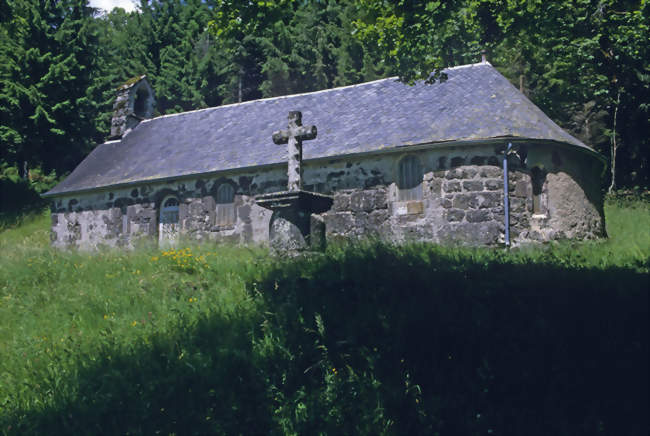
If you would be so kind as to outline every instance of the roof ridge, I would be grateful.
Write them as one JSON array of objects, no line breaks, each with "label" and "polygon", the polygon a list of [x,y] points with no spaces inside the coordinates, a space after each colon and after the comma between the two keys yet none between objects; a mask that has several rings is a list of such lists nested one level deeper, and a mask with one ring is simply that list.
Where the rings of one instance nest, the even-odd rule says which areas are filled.
[{"label": "roof ridge", "polygon": [[217,106],[189,111],[162,115],[158,117],[145,120],[142,121],[142,123],[148,122],[164,118],[210,110],[215,110],[223,108],[228,108],[256,103],[264,101],[279,100],[309,95],[319,94],[328,92],[374,84],[379,82],[391,80],[397,80],[399,76],[391,76],[391,77],[379,79],[372,81],[326,89],[286,95],[281,96],[269,97],[241,102],[233,103]]},{"label": "roof ridge", "polygon": [[442,71],[447,70],[454,70],[472,67],[485,65],[488,66],[493,67],[493,66],[490,62],[486,61],[484,62],[479,62],[470,64],[458,65],[457,66],[444,68]]},{"label": "roof ridge", "polygon": [[[400,76],[391,76],[386,78],[378,79],[371,81],[325,89],[300,93],[264,98],[222,105],[182,112],[162,115],[154,118],[143,120],[142,123],[148,122],[160,119],[210,110],[214,110],[222,108],[229,108],[265,101],[279,100],[293,98],[308,95],[313,95],[348,89],[370,85],[385,81],[393,80],[398,81]],[[441,71],[455,70],[465,68],[486,65],[493,67],[489,62],[480,62],[476,63],[456,66],[442,69]]]}]

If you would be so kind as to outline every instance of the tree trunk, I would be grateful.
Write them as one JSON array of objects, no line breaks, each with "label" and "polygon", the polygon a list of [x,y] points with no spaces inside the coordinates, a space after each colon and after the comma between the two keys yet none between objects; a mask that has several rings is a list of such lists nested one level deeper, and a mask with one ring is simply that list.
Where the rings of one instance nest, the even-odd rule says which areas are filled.
[{"label": "tree trunk", "polygon": [[613,192],[616,186],[615,182],[616,170],[616,159],[617,149],[616,132],[617,116],[618,110],[620,103],[620,87],[617,93],[617,97],[614,114],[613,125],[612,137],[611,154],[611,182],[608,190],[609,194]]}]

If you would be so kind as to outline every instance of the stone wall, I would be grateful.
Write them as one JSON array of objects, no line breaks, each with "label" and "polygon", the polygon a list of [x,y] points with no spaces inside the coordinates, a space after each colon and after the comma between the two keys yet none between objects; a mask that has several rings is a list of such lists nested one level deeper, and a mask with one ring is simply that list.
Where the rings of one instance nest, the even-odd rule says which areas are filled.
[{"label": "stone wall", "polygon": [[[96,193],[55,199],[52,205],[52,220],[51,239],[53,245],[61,248],[74,247],[86,249],[93,249],[103,246],[126,247],[131,248],[141,242],[157,241],[159,235],[160,211],[162,202],[171,195],[179,200],[178,224],[182,238],[205,241],[240,243],[265,243],[268,239],[268,225],[271,215],[270,211],[256,205],[251,191],[275,192],[283,180],[282,171],[278,169],[257,174],[243,174],[224,177],[177,181],[144,185],[140,187],[101,191]],[[234,208],[234,222],[230,225],[216,225],[216,189],[223,183],[228,183],[235,187]]]},{"label": "stone wall", "polygon": [[[376,185],[363,183],[364,188],[342,189],[335,192],[332,210],[324,214],[328,237],[332,239],[374,235],[392,241],[424,240],[446,244],[493,245],[505,243],[502,156],[495,147],[489,150],[468,148],[462,151],[448,152],[421,152],[420,156],[424,164],[423,193],[421,201],[398,202],[394,171],[392,177],[386,177],[387,172],[376,172],[382,182]],[[509,212],[511,241],[514,245],[535,241],[546,241],[565,238],[589,239],[604,236],[604,225],[599,175],[599,162],[578,152],[537,145],[535,152],[515,153],[509,157]],[[539,194],[544,213],[533,214],[532,170],[534,166],[541,167],[545,178]]]},{"label": "stone wall", "polygon": [[119,138],[125,135],[139,123],[142,119],[151,118],[154,112],[155,102],[153,89],[147,80],[145,75],[131,79],[118,88],[116,97],[113,108],[113,115],[111,123],[111,138]]},{"label": "stone wall", "polygon": [[[413,240],[425,240],[442,243],[456,243],[476,245],[492,245],[504,242],[503,177],[501,167],[493,165],[462,165],[448,169],[440,168],[425,173],[423,179],[423,200],[401,202],[396,200],[398,188],[390,185],[361,190],[343,190],[335,193],[332,210],[324,214],[327,232],[331,238],[341,237],[345,238],[372,235],[398,242]],[[528,224],[529,214],[525,204],[528,191],[527,174],[514,170],[510,175],[511,234],[516,238]]]},{"label": "stone wall", "polygon": [[[396,242],[420,240],[451,244],[496,245],[504,242],[503,172],[501,166],[503,145],[495,144],[490,146],[411,150],[406,152],[304,163],[304,189],[334,196],[332,209],[314,218],[324,223],[327,240],[374,237]],[[284,190],[287,182],[285,166],[279,166],[255,172],[232,173],[192,180],[171,181],[55,199],[52,209],[52,243],[58,247],[96,248],[102,245],[132,247],[141,240],[156,241],[159,233],[159,210],[164,199],[174,195],[179,201],[179,226],[182,237],[205,241],[220,241],[244,244],[268,242],[271,212],[254,204],[256,195]],[[510,233],[513,244],[568,238],[592,238],[604,235],[599,163],[595,158],[573,150],[537,144],[521,148],[509,158]],[[423,171],[421,199],[399,202],[399,187],[396,182],[400,158],[413,154],[421,160]],[[233,225],[216,225],[216,191],[223,182],[235,187]],[[544,180],[537,191],[538,212],[533,211],[533,184],[531,172],[533,167],[541,168]]]}]

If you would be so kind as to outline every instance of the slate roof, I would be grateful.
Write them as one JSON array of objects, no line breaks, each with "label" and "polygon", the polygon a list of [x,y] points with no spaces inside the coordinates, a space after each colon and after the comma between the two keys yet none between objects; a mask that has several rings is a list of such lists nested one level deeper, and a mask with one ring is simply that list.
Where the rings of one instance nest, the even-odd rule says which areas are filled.
[{"label": "slate roof", "polygon": [[164,116],[142,122],[122,140],[98,145],[68,177],[45,195],[49,196],[133,183],[286,162],[286,146],[274,145],[271,136],[273,131],[286,128],[288,111],[301,110],[304,125],[317,125],[318,137],[303,144],[304,160],[376,151],[403,146],[450,141],[482,140],[504,137],[526,138],[556,141],[594,151],[561,129],[487,62],[446,69],[447,80],[437,84],[408,86],[392,78],[345,87],[303,94],[271,98]]}]

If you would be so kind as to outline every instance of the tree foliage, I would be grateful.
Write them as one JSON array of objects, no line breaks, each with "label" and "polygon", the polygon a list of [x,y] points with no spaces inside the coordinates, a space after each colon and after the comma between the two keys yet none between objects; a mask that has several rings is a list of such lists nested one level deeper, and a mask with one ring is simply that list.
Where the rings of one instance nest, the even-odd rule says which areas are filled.
[{"label": "tree foliage", "polygon": [[384,62],[395,66],[403,79],[409,81],[420,78],[428,78],[430,72],[444,67],[478,61],[480,50],[487,50],[493,63],[514,82],[522,85],[529,97],[558,123],[588,144],[608,156],[616,139],[622,152],[618,159],[621,169],[616,176],[625,185],[648,185],[650,172],[648,157],[650,123],[649,118],[650,84],[649,45],[650,1],[635,2],[620,0],[579,0],[571,2],[547,2],[540,0],[472,0],[447,2],[433,1],[426,2],[362,0],[369,13],[357,21],[360,39],[367,45],[376,44]]},{"label": "tree foliage", "polygon": [[116,88],[131,77],[147,74],[155,90],[159,115],[266,97],[312,91],[395,75],[410,83],[418,79],[435,80],[441,68],[476,62],[485,49],[491,62],[561,126],[609,157],[616,150],[616,183],[627,186],[649,186],[649,174],[650,52],[650,1],[578,0],[571,2],[545,2],[541,0],[456,0],[452,1],[316,0],[277,0],[242,2],[231,0],[142,0],[137,11],[127,12],[119,8],[103,13],[89,8],[86,0],[3,0],[0,4],[0,142],[0,162],[21,171],[37,167],[62,174],[72,169],[108,132]]},{"label": "tree foliage", "polygon": [[2,118],[0,129],[0,140],[3,144],[0,159],[24,168],[25,164],[63,171],[72,168],[90,149],[90,145],[98,138],[93,119],[96,103],[96,98],[93,80],[96,69],[97,39],[96,25],[92,17],[92,11],[83,0],[65,0],[56,2],[51,0],[14,0],[9,3],[11,18],[0,26],[0,80],[2,87],[0,94],[0,111]]},{"label": "tree foliage", "polygon": [[311,91],[351,84],[384,76],[394,71],[382,64],[381,59],[354,37],[355,30],[354,21],[362,9],[362,5],[351,1],[304,1],[288,0],[257,2],[242,2],[222,0],[217,3],[215,17],[211,24],[211,29],[231,66],[227,73],[231,89],[237,90],[240,82],[242,87],[241,95],[233,94],[239,100]]}]

